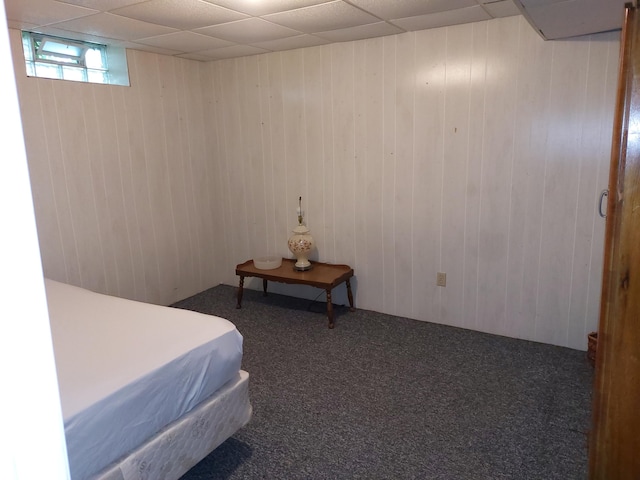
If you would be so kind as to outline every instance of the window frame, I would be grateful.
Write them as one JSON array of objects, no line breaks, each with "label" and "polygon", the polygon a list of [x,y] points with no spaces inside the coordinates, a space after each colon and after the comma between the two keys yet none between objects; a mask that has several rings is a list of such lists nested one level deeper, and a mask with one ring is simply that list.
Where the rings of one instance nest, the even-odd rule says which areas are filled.
[{"label": "window frame", "polygon": [[[129,80],[125,50],[98,43],[78,40],[23,30],[22,35],[22,42],[27,76],[34,77],[102,84],[121,85],[129,86]],[[87,63],[87,54],[93,51],[100,55]],[[59,45],[57,53],[54,48],[47,49],[47,42]],[[70,52],[64,52],[65,45],[69,47]]]}]

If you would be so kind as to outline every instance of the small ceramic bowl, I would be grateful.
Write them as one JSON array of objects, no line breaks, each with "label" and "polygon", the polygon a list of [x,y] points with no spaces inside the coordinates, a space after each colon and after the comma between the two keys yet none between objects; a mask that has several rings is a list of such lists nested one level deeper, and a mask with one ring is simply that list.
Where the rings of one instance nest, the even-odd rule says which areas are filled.
[{"label": "small ceramic bowl", "polygon": [[264,256],[258,257],[253,259],[254,265],[257,269],[266,270],[275,269],[280,267],[282,263],[282,257],[272,256]]}]

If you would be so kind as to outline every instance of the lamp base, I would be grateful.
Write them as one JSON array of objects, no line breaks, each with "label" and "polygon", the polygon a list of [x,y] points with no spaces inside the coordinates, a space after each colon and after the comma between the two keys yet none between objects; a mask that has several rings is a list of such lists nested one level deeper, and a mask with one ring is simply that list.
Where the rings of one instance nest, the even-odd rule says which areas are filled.
[{"label": "lamp base", "polygon": [[297,271],[307,271],[312,269],[312,264],[310,263],[307,265],[303,265],[299,266],[296,264],[294,264],[293,269]]},{"label": "lamp base", "polygon": [[311,264],[308,258],[308,256],[314,246],[314,241],[312,236],[310,235],[309,230],[305,225],[301,224],[294,228],[292,236],[288,240],[288,244],[289,250],[293,253],[296,258],[296,261],[294,266],[294,270],[301,271],[305,271],[311,269]]}]

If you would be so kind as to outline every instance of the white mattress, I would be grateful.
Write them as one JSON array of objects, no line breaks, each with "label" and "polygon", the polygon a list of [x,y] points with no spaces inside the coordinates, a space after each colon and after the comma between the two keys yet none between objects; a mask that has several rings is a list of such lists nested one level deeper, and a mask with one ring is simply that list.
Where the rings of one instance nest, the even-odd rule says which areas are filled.
[{"label": "white mattress", "polygon": [[224,319],[189,311],[153,305],[99,294],[47,279],[46,287],[70,467],[73,480],[88,478],[141,444],[176,419],[188,412],[234,377],[240,369],[242,353],[242,337],[232,324]]}]

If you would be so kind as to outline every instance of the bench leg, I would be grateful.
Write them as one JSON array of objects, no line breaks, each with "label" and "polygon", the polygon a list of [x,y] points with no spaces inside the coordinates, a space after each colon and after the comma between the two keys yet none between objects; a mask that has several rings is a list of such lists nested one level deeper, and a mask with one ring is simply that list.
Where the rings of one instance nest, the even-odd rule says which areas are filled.
[{"label": "bench leg", "polygon": [[268,282],[267,279],[263,279],[263,296],[267,296],[267,286]]},{"label": "bench leg", "polygon": [[350,310],[351,312],[355,311],[355,308],[350,281],[348,278],[346,281],[347,293],[350,306]]},{"label": "bench leg", "polygon": [[334,315],[331,297],[331,289],[326,289],[327,304],[328,326],[329,330],[334,328]]},{"label": "bench leg", "polygon": [[238,292],[237,293],[237,304],[236,308],[239,309],[241,308],[241,303],[243,295],[244,277],[240,276]]}]

